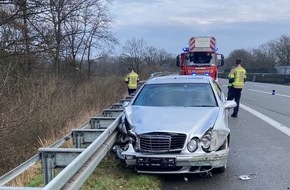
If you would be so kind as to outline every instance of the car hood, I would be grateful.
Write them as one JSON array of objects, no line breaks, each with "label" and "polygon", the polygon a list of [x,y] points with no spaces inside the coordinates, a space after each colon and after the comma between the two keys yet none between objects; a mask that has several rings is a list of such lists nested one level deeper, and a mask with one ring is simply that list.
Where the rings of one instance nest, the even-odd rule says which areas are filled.
[{"label": "car hood", "polygon": [[154,132],[167,132],[182,133],[187,134],[192,133],[198,136],[202,135],[210,128],[214,126],[216,120],[219,113],[219,107],[161,107],[139,106],[129,106],[125,108],[125,115],[130,125],[132,125],[136,134],[140,134]]}]

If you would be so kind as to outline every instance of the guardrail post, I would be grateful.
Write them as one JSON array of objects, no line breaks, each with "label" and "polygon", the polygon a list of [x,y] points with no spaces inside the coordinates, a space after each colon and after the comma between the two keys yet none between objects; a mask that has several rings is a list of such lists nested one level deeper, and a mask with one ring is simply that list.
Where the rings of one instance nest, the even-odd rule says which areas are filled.
[{"label": "guardrail post", "polygon": [[75,146],[76,144],[76,148],[82,148],[83,140],[83,136],[79,133],[80,134],[76,134],[76,139],[75,139],[76,141]]},{"label": "guardrail post", "polygon": [[106,129],[72,129],[72,134],[74,147],[77,148],[82,148],[85,146],[83,145],[89,144],[95,141],[105,130]]},{"label": "guardrail post", "polygon": [[45,185],[46,185],[55,178],[55,169],[58,168],[62,169],[66,167],[70,163],[78,156],[81,154],[84,149],[78,148],[79,149],[73,148],[40,148],[39,150],[42,162],[42,166],[43,180]]},{"label": "guardrail post", "polygon": [[120,103],[114,103],[113,105],[112,103],[111,109],[123,109],[122,104]]},{"label": "guardrail post", "polygon": [[119,116],[123,111],[123,109],[104,109],[102,113],[103,116],[106,117],[115,117],[115,118]]},{"label": "guardrail post", "polygon": [[54,177],[55,160],[55,155],[51,153],[42,153],[42,170],[44,182],[45,185],[49,183]]},{"label": "guardrail post", "polygon": [[100,120],[101,119],[95,119],[91,118],[90,120],[90,124],[92,129],[99,129],[101,127]]},{"label": "guardrail post", "polygon": [[91,129],[105,129],[113,123],[116,118],[117,117],[92,117],[90,120]]}]

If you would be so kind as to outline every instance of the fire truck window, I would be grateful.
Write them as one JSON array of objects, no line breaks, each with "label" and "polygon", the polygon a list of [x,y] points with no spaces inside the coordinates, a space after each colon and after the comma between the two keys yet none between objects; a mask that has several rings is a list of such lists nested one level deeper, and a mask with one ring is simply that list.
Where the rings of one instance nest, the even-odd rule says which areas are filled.
[{"label": "fire truck window", "polygon": [[194,52],[196,53],[192,53],[186,54],[185,59],[185,65],[190,66],[197,64],[214,64],[214,62],[213,55],[211,53],[203,52]]},{"label": "fire truck window", "polygon": [[211,55],[206,53],[195,53],[193,56],[194,62],[197,63],[209,63],[211,58]]},{"label": "fire truck window", "polygon": [[206,63],[210,63],[210,62],[212,58],[211,54],[208,53],[206,56]]}]

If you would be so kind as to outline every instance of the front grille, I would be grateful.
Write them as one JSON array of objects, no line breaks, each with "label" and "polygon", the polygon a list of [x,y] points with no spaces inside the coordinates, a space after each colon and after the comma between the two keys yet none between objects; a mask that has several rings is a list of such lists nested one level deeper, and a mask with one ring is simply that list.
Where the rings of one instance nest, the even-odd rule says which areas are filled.
[{"label": "front grille", "polygon": [[145,152],[172,152],[177,151],[175,152],[180,152],[184,146],[184,144],[186,139],[186,135],[185,134],[173,133],[149,133],[138,136],[140,145],[140,151]]}]

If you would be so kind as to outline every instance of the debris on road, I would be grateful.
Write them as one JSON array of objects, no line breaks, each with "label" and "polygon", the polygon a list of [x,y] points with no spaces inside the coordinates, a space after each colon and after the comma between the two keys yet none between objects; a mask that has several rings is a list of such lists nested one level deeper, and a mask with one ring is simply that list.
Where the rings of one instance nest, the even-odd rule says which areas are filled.
[{"label": "debris on road", "polygon": [[250,180],[251,179],[249,175],[243,175],[239,176],[240,179],[244,181],[246,180]]},{"label": "debris on road", "polygon": [[243,181],[252,179],[249,177],[252,175],[257,175],[255,172],[255,174],[241,175],[240,174],[239,179],[243,180]]}]

